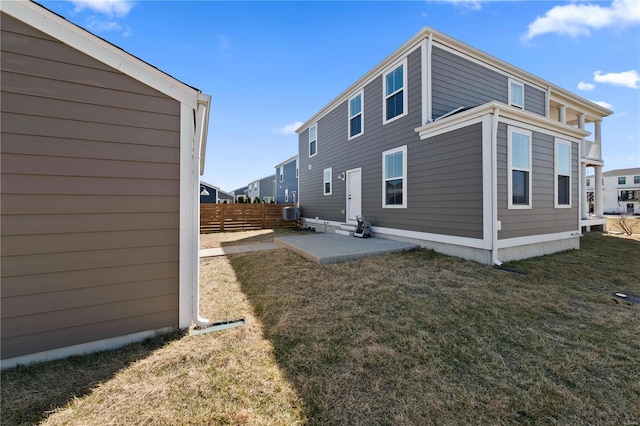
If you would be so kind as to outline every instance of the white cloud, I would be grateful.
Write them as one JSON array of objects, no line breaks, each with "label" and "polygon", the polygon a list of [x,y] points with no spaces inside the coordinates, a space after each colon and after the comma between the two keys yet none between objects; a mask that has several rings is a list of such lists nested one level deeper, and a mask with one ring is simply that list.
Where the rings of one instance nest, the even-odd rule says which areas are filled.
[{"label": "white cloud", "polygon": [[443,0],[444,2],[453,4],[456,6],[472,10],[480,10],[481,8],[481,4],[483,0]]},{"label": "white cloud", "polygon": [[608,83],[616,86],[620,86],[637,89],[640,88],[640,74],[634,70],[633,70],[623,72],[603,74],[599,71],[594,72],[594,81],[602,83]]},{"label": "white cloud", "polygon": [[591,103],[592,102],[603,107],[611,110],[613,107],[613,105],[604,101],[593,101],[592,99]]},{"label": "white cloud", "polygon": [[529,40],[539,35],[550,33],[556,33],[562,35],[568,35],[573,37],[589,35],[591,30],[612,27],[617,28],[640,24],[640,2],[636,0],[613,0],[609,6],[602,6],[594,4],[580,4],[572,3],[553,7],[543,16],[537,17],[535,21],[529,24],[527,32],[524,36],[524,40]]},{"label": "white cloud", "polygon": [[577,87],[579,90],[586,91],[592,91],[595,87],[595,85],[590,83],[580,82],[579,82]]},{"label": "white cloud", "polygon": [[278,129],[273,129],[273,133],[278,133],[286,135],[295,134],[295,132],[303,123],[304,122],[297,121],[296,122],[288,124]]},{"label": "white cloud", "polygon": [[126,16],[133,7],[134,6],[134,2],[130,0],[71,0],[75,6],[74,12],[80,12],[86,9],[103,14],[113,17],[112,16],[122,17]]}]

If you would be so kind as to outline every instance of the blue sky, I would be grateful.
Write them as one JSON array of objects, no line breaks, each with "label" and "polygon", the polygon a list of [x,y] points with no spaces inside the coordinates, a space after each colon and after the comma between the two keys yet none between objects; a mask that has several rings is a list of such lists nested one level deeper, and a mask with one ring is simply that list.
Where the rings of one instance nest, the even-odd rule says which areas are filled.
[{"label": "blue sky", "polygon": [[500,1],[466,0],[389,2],[379,1],[336,2],[282,1],[191,1],[78,0],[74,1],[41,1],[43,5],[180,80],[213,96],[204,180],[228,192],[275,172],[274,166],[297,153],[296,125],[306,120],[422,28],[428,26],[613,110],[614,114],[604,120],[602,130],[605,170],[640,166],[640,0],[591,1]]}]

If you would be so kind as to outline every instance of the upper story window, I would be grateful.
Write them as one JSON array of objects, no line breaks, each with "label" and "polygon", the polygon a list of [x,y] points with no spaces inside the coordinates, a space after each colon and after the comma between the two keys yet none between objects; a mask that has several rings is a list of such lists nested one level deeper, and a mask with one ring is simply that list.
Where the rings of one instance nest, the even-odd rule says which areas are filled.
[{"label": "upper story window", "polygon": [[406,57],[402,62],[383,75],[384,94],[383,113],[383,125],[407,114],[407,97],[406,93],[407,83],[407,62]]},{"label": "upper story window", "polygon": [[332,183],[331,179],[332,173],[332,168],[326,168],[325,170],[324,168],[323,187],[323,194],[326,195],[331,195],[332,193]]},{"label": "upper story window", "polygon": [[358,136],[362,134],[364,130],[363,127],[363,92],[361,91],[349,100],[349,135],[348,140]]},{"label": "upper story window", "polygon": [[640,176],[634,176],[634,184],[640,184]]},{"label": "upper story window", "polygon": [[513,209],[531,208],[531,185],[532,179],[531,166],[532,148],[531,146],[532,132],[527,130],[522,129],[509,126],[508,131],[508,162],[509,166],[508,183],[508,208]]},{"label": "upper story window", "polygon": [[383,152],[382,156],[383,164],[383,208],[407,208],[406,182],[407,148],[405,145],[401,147]]},{"label": "upper story window", "polygon": [[556,191],[555,206],[556,208],[571,207],[571,172],[572,164],[571,159],[572,149],[571,142],[557,139],[555,143],[555,181]]},{"label": "upper story window", "polygon": [[524,109],[524,84],[520,82],[515,80],[509,79],[509,88],[508,92],[509,101],[509,105],[523,109]]},{"label": "upper story window", "polygon": [[317,153],[317,124],[313,124],[309,129],[309,157],[315,156]]},{"label": "upper story window", "polygon": [[283,182],[284,180],[284,166],[281,166],[280,169],[280,182]]},{"label": "upper story window", "polygon": [[618,177],[618,183],[619,185],[623,185],[626,184],[626,177]]}]

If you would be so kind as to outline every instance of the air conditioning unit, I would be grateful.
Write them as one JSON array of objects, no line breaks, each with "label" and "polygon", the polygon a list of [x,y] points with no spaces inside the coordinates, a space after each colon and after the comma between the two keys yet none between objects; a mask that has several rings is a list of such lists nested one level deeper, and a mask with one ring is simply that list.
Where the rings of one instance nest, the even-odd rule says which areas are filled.
[{"label": "air conditioning unit", "polygon": [[283,210],[283,219],[286,220],[298,220],[300,212],[300,209],[297,207],[290,206],[288,207],[284,207]]}]

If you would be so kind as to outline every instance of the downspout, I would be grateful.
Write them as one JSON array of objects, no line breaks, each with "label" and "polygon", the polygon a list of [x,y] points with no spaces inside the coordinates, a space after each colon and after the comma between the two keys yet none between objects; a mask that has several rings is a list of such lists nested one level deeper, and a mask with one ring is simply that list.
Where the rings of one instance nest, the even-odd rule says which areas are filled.
[{"label": "downspout", "polygon": [[498,249],[497,245],[498,241],[498,230],[499,226],[498,217],[498,205],[497,200],[498,196],[497,191],[497,138],[499,113],[499,108],[495,107],[493,112],[491,144],[492,192],[492,248],[491,252],[492,262],[495,265],[499,266],[503,263],[498,258]]},{"label": "downspout", "polygon": [[[194,161],[194,179],[198,189],[199,189],[199,177],[204,173],[204,155],[206,148],[206,142],[208,127],[209,113],[211,97],[198,92],[197,112],[195,110]],[[200,216],[200,211],[199,207],[195,209],[193,230],[197,233],[195,248],[195,253],[192,258],[195,259],[195,267],[196,273],[193,281],[191,318],[196,327],[201,328],[205,328],[211,324],[209,320],[201,317],[199,312],[200,298],[199,250],[200,244],[200,234],[199,230]],[[194,205],[200,206],[194,199]],[[199,194],[199,190],[194,195]]]}]

